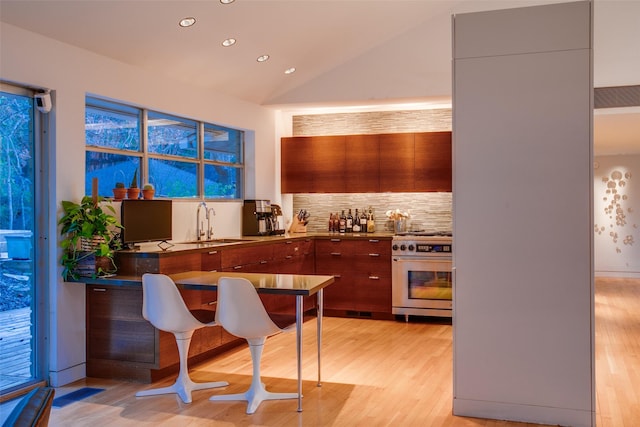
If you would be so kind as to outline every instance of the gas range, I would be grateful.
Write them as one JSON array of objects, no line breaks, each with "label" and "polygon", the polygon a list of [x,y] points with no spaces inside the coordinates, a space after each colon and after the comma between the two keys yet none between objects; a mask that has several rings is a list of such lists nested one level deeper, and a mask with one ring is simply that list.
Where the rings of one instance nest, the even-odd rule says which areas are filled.
[{"label": "gas range", "polygon": [[392,256],[398,256],[427,257],[451,257],[452,251],[452,236],[450,232],[424,232],[410,232],[397,234],[392,239]]}]

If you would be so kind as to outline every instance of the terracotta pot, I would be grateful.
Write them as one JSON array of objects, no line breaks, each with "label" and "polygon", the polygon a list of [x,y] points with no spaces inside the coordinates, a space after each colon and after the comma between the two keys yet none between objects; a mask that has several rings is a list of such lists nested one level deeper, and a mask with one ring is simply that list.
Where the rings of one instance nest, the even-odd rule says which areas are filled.
[{"label": "terracotta pot", "polygon": [[143,189],[142,191],[143,197],[145,200],[149,200],[153,199],[155,192],[155,190],[153,189]]},{"label": "terracotta pot", "polygon": [[125,188],[115,188],[113,189],[114,199],[117,200],[123,200],[127,194],[127,189]]},{"label": "terracotta pot", "polygon": [[139,198],[140,190],[139,188],[131,188],[127,189],[127,195],[128,199],[137,199]]}]

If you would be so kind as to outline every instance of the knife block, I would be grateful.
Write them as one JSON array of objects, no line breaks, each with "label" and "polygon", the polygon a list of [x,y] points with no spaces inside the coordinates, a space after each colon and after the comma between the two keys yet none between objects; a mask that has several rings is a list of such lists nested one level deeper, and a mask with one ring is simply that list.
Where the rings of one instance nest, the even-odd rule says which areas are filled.
[{"label": "knife block", "polygon": [[305,224],[304,226],[304,221],[299,221],[296,217],[293,221],[289,230],[290,233],[307,233],[307,228]]}]

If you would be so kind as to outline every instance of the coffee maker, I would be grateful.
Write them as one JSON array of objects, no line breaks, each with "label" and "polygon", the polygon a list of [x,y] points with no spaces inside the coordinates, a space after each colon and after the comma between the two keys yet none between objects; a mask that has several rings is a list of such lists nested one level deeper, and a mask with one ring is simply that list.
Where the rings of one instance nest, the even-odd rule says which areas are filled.
[{"label": "coffee maker", "polygon": [[273,224],[273,215],[270,202],[269,200],[244,200],[242,218],[242,234],[245,236],[259,236],[272,234]]}]

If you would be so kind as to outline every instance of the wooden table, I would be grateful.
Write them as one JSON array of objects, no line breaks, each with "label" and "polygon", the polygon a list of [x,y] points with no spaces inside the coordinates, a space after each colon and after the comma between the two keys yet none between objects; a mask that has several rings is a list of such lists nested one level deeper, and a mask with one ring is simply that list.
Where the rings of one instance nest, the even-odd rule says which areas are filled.
[{"label": "wooden table", "polygon": [[322,333],[323,288],[334,282],[334,276],[254,273],[213,272],[199,271],[191,271],[169,275],[178,286],[186,289],[209,290],[216,290],[218,279],[222,277],[241,277],[247,279],[252,283],[259,293],[290,295],[296,295],[296,336],[297,358],[298,412],[302,412],[302,337],[303,297],[317,294],[317,342],[318,364],[318,379],[317,386],[321,387],[321,355]]}]

